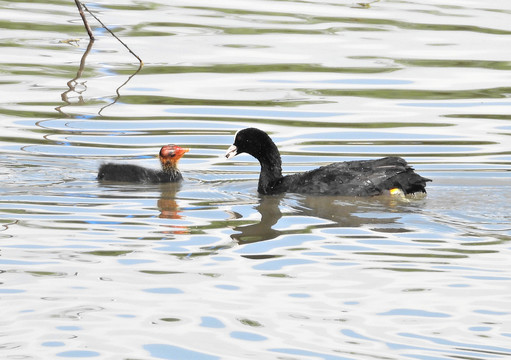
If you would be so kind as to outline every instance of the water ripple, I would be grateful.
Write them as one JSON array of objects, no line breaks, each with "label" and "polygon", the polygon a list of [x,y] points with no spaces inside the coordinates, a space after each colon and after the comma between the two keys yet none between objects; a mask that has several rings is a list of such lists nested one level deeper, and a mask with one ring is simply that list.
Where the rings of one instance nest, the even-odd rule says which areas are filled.
[{"label": "water ripple", "polygon": [[[0,133],[0,270],[3,307],[2,350],[8,358],[118,358],[121,353],[137,358],[183,359],[294,358],[306,359],[419,358],[506,359],[511,353],[506,322],[509,306],[511,220],[509,126],[509,6],[505,1],[440,2],[253,1],[206,3],[190,0],[114,3],[101,1],[88,5],[144,62],[144,67],[88,16],[97,40],[89,44],[74,3],[49,0],[44,2],[0,2],[0,28],[2,32]],[[357,199],[295,195],[258,196],[259,162],[244,154],[228,161],[223,155],[239,129],[250,126],[262,128],[272,136],[282,153],[284,174],[306,171],[331,162],[401,155],[421,174],[433,179],[426,197]],[[158,149],[169,142],[192,148],[179,163],[185,179],[180,185],[102,184],[95,180],[101,162],[115,161],[158,169]]]}]

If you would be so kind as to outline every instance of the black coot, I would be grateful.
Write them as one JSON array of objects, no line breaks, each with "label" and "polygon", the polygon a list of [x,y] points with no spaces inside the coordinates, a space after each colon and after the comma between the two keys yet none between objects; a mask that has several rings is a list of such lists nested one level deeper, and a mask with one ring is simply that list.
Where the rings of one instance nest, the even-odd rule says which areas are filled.
[{"label": "black coot", "polygon": [[180,147],[176,145],[164,145],[159,152],[159,158],[162,166],[162,170],[157,170],[149,169],[135,165],[127,164],[118,164],[110,163],[102,164],[99,169],[97,179],[103,181],[126,182],[149,183],[161,183],[178,182],[183,179],[181,174],[177,166],[179,160],[189,149]]},{"label": "black coot", "polygon": [[258,186],[258,192],[262,194],[276,194],[286,192],[317,195],[370,196],[385,194],[397,190],[405,194],[416,193],[425,193],[426,182],[431,180],[423,177],[414,172],[413,168],[409,166],[405,160],[399,157],[387,157],[375,160],[364,160],[333,163],[304,173],[282,176],[281,161],[280,153],[271,138],[264,132],[255,128],[247,128],[236,132],[234,143],[227,151],[226,156],[229,159],[241,153],[247,153],[253,156],[260,162],[261,168]]}]

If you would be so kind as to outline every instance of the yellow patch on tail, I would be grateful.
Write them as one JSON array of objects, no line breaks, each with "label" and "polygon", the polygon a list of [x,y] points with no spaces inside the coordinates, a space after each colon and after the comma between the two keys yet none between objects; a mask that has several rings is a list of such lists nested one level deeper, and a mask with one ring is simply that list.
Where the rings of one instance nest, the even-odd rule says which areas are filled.
[{"label": "yellow patch on tail", "polygon": [[398,188],[394,188],[389,190],[390,194],[394,196],[404,196],[404,192],[400,189]]}]

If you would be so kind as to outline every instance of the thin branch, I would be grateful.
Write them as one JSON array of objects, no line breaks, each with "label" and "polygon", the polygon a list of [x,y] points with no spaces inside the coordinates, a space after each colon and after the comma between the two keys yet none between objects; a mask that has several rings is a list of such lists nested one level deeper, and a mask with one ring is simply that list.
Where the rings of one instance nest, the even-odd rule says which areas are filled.
[{"label": "thin branch", "polygon": [[79,0],[75,0],[76,5],[90,38],[90,41],[86,50],[82,57],[77,75],[74,78],[67,82],[68,89],[60,95],[65,104],[56,108],[57,111],[67,116],[69,116],[62,111],[62,108],[71,104],[69,99],[69,95],[72,91],[78,94],[78,104],[84,104],[82,93],[86,91],[85,81],[80,84],[84,85],[85,89],[80,91],[76,88],[79,84],[77,80],[81,77],[85,67],[85,61],[92,48],[94,41],[92,31],[86,19],[83,9],[84,9],[96,20],[100,23],[102,27],[106,30],[126,48],[131,54],[137,58],[140,64],[137,70],[120,86],[116,90],[116,97],[113,102],[101,108],[98,114],[101,115],[101,112],[108,107],[115,104],[121,96],[120,89],[128,83],[143,67],[143,61],[118,37],[94,14]]},{"label": "thin branch", "polygon": [[94,37],[91,29],[87,21],[87,20],[83,11],[81,2],[79,0],[75,0],[76,5],[85,27],[89,36],[90,40],[94,40]]},{"label": "thin branch", "polygon": [[[140,63],[140,66],[143,66],[143,62],[140,57],[133,52],[126,44],[109,29],[100,19],[89,10],[85,4],[81,4],[86,11],[98,21],[105,30],[106,30],[124,46],[131,54],[137,58]],[[79,2],[79,0],[74,1]]]}]

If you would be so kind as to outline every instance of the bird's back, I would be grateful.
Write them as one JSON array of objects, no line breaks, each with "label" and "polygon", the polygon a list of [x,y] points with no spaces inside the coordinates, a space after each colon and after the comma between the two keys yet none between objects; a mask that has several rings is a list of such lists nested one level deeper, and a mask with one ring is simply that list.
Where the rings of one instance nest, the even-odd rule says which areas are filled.
[{"label": "bird's back", "polygon": [[121,164],[107,163],[101,165],[99,169],[97,179],[104,181],[125,182],[154,183],[161,182],[159,172],[151,169],[147,169],[136,165],[128,164]]},{"label": "bird's back", "polygon": [[353,196],[368,196],[379,195],[390,189],[397,188],[406,193],[425,192],[426,181],[432,181],[419,175],[401,157],[387,157],[382,159],[341,162],[331,164],[304,173],[291,175],[284,177],[278,187],[285,191],[307,194]]}]

